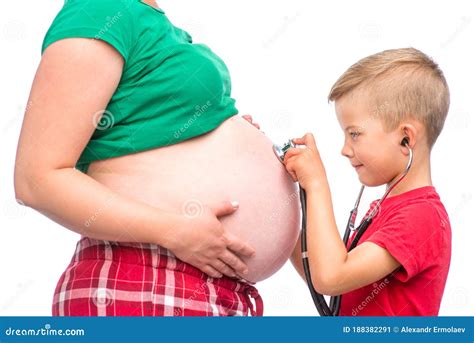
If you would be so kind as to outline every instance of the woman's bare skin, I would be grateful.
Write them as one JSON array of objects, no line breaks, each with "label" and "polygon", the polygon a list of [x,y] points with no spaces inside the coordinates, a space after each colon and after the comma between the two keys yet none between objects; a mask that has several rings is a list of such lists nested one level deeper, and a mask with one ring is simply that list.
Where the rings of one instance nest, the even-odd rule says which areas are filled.
[{"label": "woman's bare skin", "polygon": [[232,215],[220,218],[224,228],[252,246],[257,251],[254,257],[244,259],[249,268],[249,274],[244,277],[251,281],[259,281],[276,272],[290,256],[296,241],[299,228],[299,206],[297,188],[273,152],[271,141],[260,131],[238,114],[226,120],[216,129],[208,133],[174,145],[149,150],[125,156],[93,162],[89,167],[88,174],[97,181],[118,193],[161,209],[183,215],[198,216],[204,206],[226,199],[236,199],[239,203],[239,209]]},{"label": "woman's bare skin", "polygon": [[[24,204],[35,209],[66,228],[90,238],[123,242],[138,242],[158,244],[168,249],[184,261],[215,277],[238,274],[249,279],[264,278],[285,259],[286,250],[273,265],[276,254],[281,254],[281,247],[293,244],[292,240],[297,230],[298,204],[290,199],[289,205],[278,211],[278,204],[286,204],[284,197],[293,194],[294,184],[271,152],[271,143],[263,134],[239,117],[232,117],[211,133],[176,145],[97,162],[91,165],[88,176],[73,168],[95,129],[94,114],[105,109],[121,78],[124,60],[116,50],[103,41],[83,38],[60,39],[45,50],[34,79],[21,131],[17,152],[14,178],[16,198]],[[202,205],[200,216],[190,216],[181,211],[184,202],[197,198]],[[236,211],[231,204],[234,199],[240,201],[241,207]],[[243,272],[247,267],[243,258],[253,270],[247,275]],[[222,133],[232,134],[233,139],[225,139]],[[253,248],[246,240],[263,247]],[[264,261],[265,256],[272,256],[271,261]],[[260,264],[259,268],[253,268],[251,263]]]}]

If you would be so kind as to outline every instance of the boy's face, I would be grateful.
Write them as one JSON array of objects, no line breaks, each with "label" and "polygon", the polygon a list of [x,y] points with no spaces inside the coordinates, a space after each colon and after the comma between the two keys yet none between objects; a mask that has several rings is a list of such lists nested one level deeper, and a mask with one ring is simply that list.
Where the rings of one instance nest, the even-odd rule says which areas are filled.
[{"label": "boy's face", "polygon": [[359,179],[361,183],[367,186],[377,186],[388,183],[400,173],[406,166],[406,157],[402,152],[401,142],[403,138],[403,134],[397,130],[390,132],[384,131],[381,119],[376,115],[379,111],[372,105],[367,96],[353,94],[349,94],[336,101],[335,105],[337,117],[340,125],[344,132],[344,145],[341,152],[343,156],[347,157],[358,174]]}]

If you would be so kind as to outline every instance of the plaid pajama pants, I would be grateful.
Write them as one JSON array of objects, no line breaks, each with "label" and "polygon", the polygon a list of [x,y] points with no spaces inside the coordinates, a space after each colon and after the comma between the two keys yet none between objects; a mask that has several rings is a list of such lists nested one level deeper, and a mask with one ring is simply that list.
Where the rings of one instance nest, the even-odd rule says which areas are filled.
[{"label": "plaid pajama pants", "polygon": [[[228,277],[212,278],[198,269],[178,259],[168,250],[157,245],[149,244],[121,243],[97,240],[82,237],[78,242],[71,262],[61,276],[55,290],[52,308],[52,316],[247,316],[249,311],[254,316],[263,316],[263,302],[256,288],[243,280]],[[255,302],[255,309],[252,301],[252,297]]]}]

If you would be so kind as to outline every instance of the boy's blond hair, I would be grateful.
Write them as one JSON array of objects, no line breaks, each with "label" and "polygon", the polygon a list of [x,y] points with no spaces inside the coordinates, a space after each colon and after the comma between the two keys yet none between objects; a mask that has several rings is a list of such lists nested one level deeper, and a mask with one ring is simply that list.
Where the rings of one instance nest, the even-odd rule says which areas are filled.
[{"label": "boy's blond hair", "polygon": [[422,123],[426,129],[427,143],[430,150],[441,132],[448,112],[450,101],[449,89],[443,73],[435,62],[421,51],[413,48],[386,50],[364,58],[350,67],[336,82],[333,86],[328,97],[328,101],[335,101],[356,90],[364,90],[371,101],[371,105],[375,105],[374,114],[380,115],[386,131],[393,131],[404,119],[413,118]]}]

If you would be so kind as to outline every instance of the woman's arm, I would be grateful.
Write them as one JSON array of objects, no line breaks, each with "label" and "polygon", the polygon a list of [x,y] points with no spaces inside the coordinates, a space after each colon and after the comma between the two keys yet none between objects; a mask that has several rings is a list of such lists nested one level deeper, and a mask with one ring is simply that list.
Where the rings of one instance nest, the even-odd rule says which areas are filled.
[{"label": "woman's arm", "polygon": [[241,273],[246,267],[234,252],[250,256],[253,251],[250,247],[224,232],[216,216],[229,214],[235,211],[229,203],[217,204],[213,212],[205,211],[203,216],[191,219],[181,215],[164,211],[118,194],[86,175],[73,168],[94,131],[98,120],[97,114],[105,109],[119,82],[122,74],[123,60],[118,52],[103,41],[79,38],[56,41],[46,49],[34,79],[20,135],[16,159],[14,178],[16,197],[26,205],[35,209],[74,232],[96,239],[124,242],[138,242],[159,244],[171,250],[181,259],[199,268],[214,277],[222,273],[233,275],[228,265]]}]

